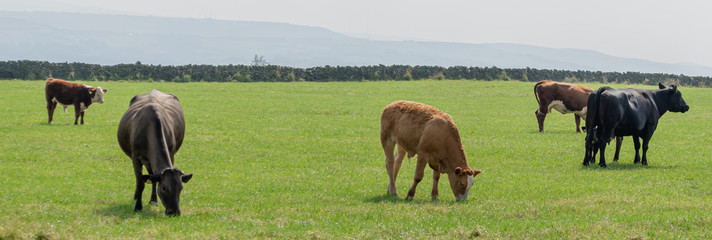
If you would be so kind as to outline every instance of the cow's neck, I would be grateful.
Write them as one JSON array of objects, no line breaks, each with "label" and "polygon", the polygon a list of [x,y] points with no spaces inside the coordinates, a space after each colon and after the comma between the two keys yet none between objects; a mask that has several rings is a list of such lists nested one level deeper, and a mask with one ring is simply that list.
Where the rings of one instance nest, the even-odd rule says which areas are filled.
[{"label": "cow's neck", "polygon": [[156,119],[155,126],[151,129],[153,129],[152,134],[156,135],[149,137],[150,161],[151,167],[155,174],[160,173],[164,170],[169,168],[173,168],[171,159],[167,143],[165,138],[160,120]]},{"label": "cow's neck", "polygon": [[446,162],[443,170],[448,173],[454,173],[456,168],[459,167],[463,169],[465,169],[469,167],[467,163],[466,157],[464,151],[461,146],[459,148],[454,151],[458,153],[452,160]]},{"label": "cow's neck", "polygon": [[161,137],[162,138],[156,138],[157,142],[163,142],[156,144],[158,147],[152,148],[158,151],[152,151],[151,156],[151,161],[150,159],[151,166],[154,171],[154,174],[160,173],[166,169],[173,168],[171,159],[165,142],[165,138]]},{"label": "cow's neck", "polygon": [[659,117],[666,113],[669,109],[668,103],[670,99],[671,94],[667,93],[668,89],[661,89],[659,90],[653,90],[652,94],[655,102],[655,104],[659,113]]}]

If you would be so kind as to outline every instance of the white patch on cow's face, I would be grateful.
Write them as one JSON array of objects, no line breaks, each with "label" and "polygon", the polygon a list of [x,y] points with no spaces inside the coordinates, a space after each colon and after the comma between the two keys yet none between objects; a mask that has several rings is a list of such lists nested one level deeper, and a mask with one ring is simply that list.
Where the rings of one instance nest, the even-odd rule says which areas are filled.
[{"label": "white patch on cow's face", "polygon": [[96,91],[94,97],[92,99],[92,103],[103,103],[104,101],[103,97],[104,93],[103,89],[101,87],[97,87],[95,91]]},{"label": "white patch on cow's face", "polygon": [[456,195],[456,200],[459,201],[466,200],[468,199],[469,191],[473,185],[474,183],[474,176],[470,176],[472,175],[468,176],[467,177],[468,184],[464,194],[457,196]]},{"label": "white patch on cow's face", "polygon": [[552,108],[563,114],[572,113],[573,111],[566,108],[566,107],[561,100],[554,100],[549,104],[548,109],[552,109]]}]

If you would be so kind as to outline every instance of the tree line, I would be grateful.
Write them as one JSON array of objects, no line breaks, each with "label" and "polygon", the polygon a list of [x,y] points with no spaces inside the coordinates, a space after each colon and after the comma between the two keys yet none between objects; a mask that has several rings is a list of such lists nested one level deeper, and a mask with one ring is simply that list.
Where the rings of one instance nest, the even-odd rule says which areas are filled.
[{"label": "tree line", "polygon": [[131,64],[105,65],[78,63],[55,63],[43,61],[0,61],[0,79],[38,80],[51,77],[69,80],[100,81],[116,81],[120,80],[141,81],[198,82],[287,82],[298,81],[317,82],[340,81],[370,81],[443,79],[456,80],[512,80],[536,82],[542,80],[549,80],[569,82],[587,82],[644,84],[651,85],[659,83],[673,83],[683,86],[708,87],[712,85],[712,78],[703,76],[696,77],[681,75],[657,73],[587,71],[552,70],[544,69],[459,66],[447,67],[436,66],[384,65],[360,66],[324,66],[305,68],[271,65],[183,65],[177,66],[149,65],[138,62]]}]

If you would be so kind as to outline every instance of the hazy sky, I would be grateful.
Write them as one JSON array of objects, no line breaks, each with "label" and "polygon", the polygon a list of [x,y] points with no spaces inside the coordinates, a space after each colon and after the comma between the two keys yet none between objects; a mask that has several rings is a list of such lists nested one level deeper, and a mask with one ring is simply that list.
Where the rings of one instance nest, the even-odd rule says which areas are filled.
[{"label": "hazy sky", "polygon": [[405,40],[425,40],[472,43],[516,43],[557,48],[575,48],[595,50],[611,55],[670,63],[686,62],[712,66],[712,32],[710,27],[712,23],[712,0],[677,0],[673,1],[647,0],[606,0],[588,1],[566,0],[494,0],[490,1],[470,0],[442,0],[434,1],[412,0],[369,0],[349,1],[327,0],[149,0],[0,0],[0,10],[29,11],[36,10],[136,14],[141,15],[280,22],[302,25],[324,27],[337,32],[357,35],[372,39]]}]

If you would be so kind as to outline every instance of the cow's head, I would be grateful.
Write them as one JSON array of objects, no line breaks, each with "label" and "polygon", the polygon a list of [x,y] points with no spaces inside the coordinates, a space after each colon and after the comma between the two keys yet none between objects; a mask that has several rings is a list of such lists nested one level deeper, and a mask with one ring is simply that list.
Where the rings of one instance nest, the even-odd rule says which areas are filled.
[{"label": "cow's head", "polygon": [[[683,113],[689,110],[689,106],[686,103],[682,96],[681,92],[678,90],[676,85],[670,85],[669,87],[671,90],[670,94],[671,94],[668,104],[671,112],[679,112]],[[659,83],[659,87],[660,89],[664,89],[667,88],[663,85]]]},{"label": "cow's head", "polygon": [[470,189],[474,183],[474,177],[482,172],[479,170],[473,170],[468,167],[464,169],[457,167],[455,170],[454,174],[448,174],[449,179],[451,188],[455,196],[457,201],[466,200],[468,199],[468,194]]},{"label": "cow's head", "polygon": [[102,103],[104,102],[103,95],[108,91],[105,89],[100,88],[102,87],[97,87],[95,88],[89,88],[88,90],[91,97],[92,104],[93,103]]},{"label": "cow's head", "polygon": [[164,214],[171,216],[171,215],[180,216],[180,211],[179,202],[180,198],[180,194],[183,188],[183,183],[187,183],[192,178],[192,174],[185,174],[181,170],[174,168],[164,169],[161,174],[143,175],[144,180],[151,180],[153,184],[157,184],[157,191],[162,203],[166,209]]}]

